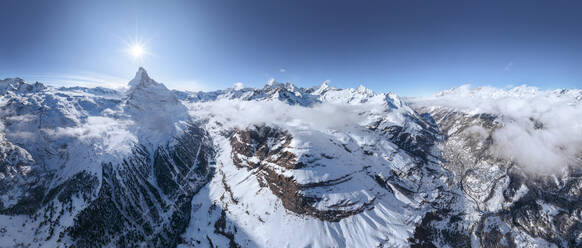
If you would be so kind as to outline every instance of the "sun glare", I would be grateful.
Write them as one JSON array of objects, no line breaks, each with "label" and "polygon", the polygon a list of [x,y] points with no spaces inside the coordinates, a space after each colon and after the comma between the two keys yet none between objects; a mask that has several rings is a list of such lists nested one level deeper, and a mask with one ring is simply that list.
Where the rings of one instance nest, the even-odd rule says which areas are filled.
[{"label": "sun glare", "polygon": [[129,53],[136,59],[138,59],[142,58],[145,53],[145,50],[142,44],[136,43],[137,44],[133,44],[129,49]]},{"label": "sun glare", "polygon": [[132,59],[134,63],[140,64],[138,65],[142,66],[146,59],[153,55],[149,49],[148,49],[150,44],[149,39],[145,39],[143,36],[139,35],[136,30],[136,34],[132,36],[127,36],[125,39],[121,38],[120,39],[124,44],[123,52],[127,57]]}]

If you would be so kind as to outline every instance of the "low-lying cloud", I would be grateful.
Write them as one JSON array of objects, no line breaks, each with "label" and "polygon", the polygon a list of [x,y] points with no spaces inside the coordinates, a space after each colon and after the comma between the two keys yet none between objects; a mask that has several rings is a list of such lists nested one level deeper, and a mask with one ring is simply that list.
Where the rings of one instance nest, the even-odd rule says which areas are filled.
[{"label": "low-lying cloud", "polygon": [[384,106],[372,104],[335,104],[329,103],[321,104],[317,104],[311,107],[305,107],[297,105],[291,105],[278,101],[270,101],[266,102],[258,101],[230,100],[219,100],[205,103],[195,103],[190,105],[191,115],[200,118],[210,117],[228,128],[245,128],[251,125],[256,125],[265,124],[296,129],[308,129],[315,130],[352,128],[360,125],[359,121],[366,121],[359,114],[365,112],[380,112],[384,110]]},{"label": "low-lying cloud", "polygon": [[502,128],[495,131],[493,135],[494,143],[493,150],[500,155],[508,159],[513,159],[521,165],[539,172],[551,172],[569,165],[582,165],[582,107],[580,103],[582,99],[582,90],[540,90],[534,87],[521,86],[510,89],[500,89],[491,87],[471,88],[468,84],[454,89],[442,92],[434,96],[416,99],[412,99],[411,103],[423,106],[439,106],[451,108],[471,114],[486,113],[498,115],[503,124]]},{"label": "low-lying cloud", "polygon": [[131,153],[131,149],[138,141],[136,136],[130,132],[128,127],[134,123],[128,120],[121,120],[105,117],[92,116],[87,118],[86,122],[81,125],[72,127],[58,128],[54,130],[48,129],[44,131],[52,137],[56,138],[65,137],[70,137],[79,141],[80,143],[90,147],[99,154],[105,154],[123,157]]}]

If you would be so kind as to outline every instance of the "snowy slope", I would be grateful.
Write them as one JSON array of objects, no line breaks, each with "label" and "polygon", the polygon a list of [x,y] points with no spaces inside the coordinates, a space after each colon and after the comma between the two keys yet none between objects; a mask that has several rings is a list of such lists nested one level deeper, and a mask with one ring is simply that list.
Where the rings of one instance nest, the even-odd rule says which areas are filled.
[{"label": "snowy slope", "polygon": [[[278,245],[293,247],[367,246],[404,247],[425,213],[434,208],[429,204],[444,194],[439,189],[447,180],[446,173],[439,168],[434,158],[428,159],[406,151],[406,139],[401,145],[390,139],[398,137],[385,130],[391,127],[402,127],[401,132],[420,137],[423,123],[411,109],[405,106],[392,94],[373,94],[367,90],[334,90],[309,97],[319,100],[310,107],[274,102],[269,98],[256,101],[227,100],[188,103],[192,115],[201,118],[210,117],[206,125],[217,147],[217,174],[208,186],[208,195],[195,197],[193,204],[198,206],[191,215],[201,217],[191,223],[184,237],[188,245],[223,242],[222,246],[233,240],[245,246],[268,247]],[[225,221],[224,226],[206,226],[208,222],[214,223],[219,220]],[[438,156],[426,150],[426,156]],[[215,233],[200,232],[196,230],[209,230]],[[205,212],[212,213],[209,217],[203,216]],[[210,200],[213,204],[204,204]]]},{"label": "snowy slope", "polygon": [[[163,245],[176,245],[179,222],[186,223],[189,217],[189,200],[209,178],[211,171],[208,167],[213,157],[213,151],[205,132],[196,126],[188,115],[186,109],[166,87],[150,79],[144,69],[139,69],[128,92],[118,92],[104,89],[66,88],[57,89],[36,84],[30,85],[18,79],[3,80],[1,87],[7,91],[2,96],[3,143],[2,184],[3,201],[1,207],[4,233],[0,234],[0,243],[6,246],[37,244],[52,247],[59,243],[82,246],[87,244],[115,246],[136,244]],[[22,237],[15,233],[29,233]],[[34,233],[34,239],[27,238]]]}]

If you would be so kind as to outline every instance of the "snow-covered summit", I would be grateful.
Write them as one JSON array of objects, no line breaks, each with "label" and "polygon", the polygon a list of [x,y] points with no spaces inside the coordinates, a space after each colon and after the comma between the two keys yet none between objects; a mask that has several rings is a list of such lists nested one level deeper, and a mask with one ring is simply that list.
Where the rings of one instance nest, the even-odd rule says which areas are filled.
[{"label": "snow-covered summit", "polygon": [[158,84],[158,83],[151,79],[148,74],[146,70],[142,67],[139,67],[138,71],[136,72],[135,76],[127,85],[131,88],[129,89],[134,89],[138,87],[146,87],[149,85]]},{"label": "snow-covered summit", "polygon": [[42,83],[37,82],[33,84],[26,83],[23,79],[19,78],[7,78],[3,80],[0,80],[0,94],[4,94],[9,91],[16,93],[21,93],[36,92],[42,90],[46,88]]},{"label": "snow-covered summit", "polygon": [[128,83],[129,88],[127,92],[128,96],[138,95],[144,93],[150,96],[158,95],[162,97],[166,97],[172,99],[171,95],[174,95],[164,84],[156,82],[156,81],[150,78],[146,70],[141,66],[136,73],[134,78]]},{"label": "snow-covered summit", "polygon": [[332,88],[329,86],[329,82],[330,81],[326,80],[318,87],[320,88],[314,87],[311,88],[314,90],[313,94],[318,95],[320,95],[324,93],[330,89]]},{"label": "snow-covered summit", "polygon": [[145,105],[149,106],[149,105],[153,106],[161,104],[179,104],[179,103],[174,93],[171,92],[164,84],[156,82],[155,80],[151,79],[144,68],[140,67],[136,73],[135,77],[128,83],[129,89],[127,92],[127,100],[129,104],[139,107]]},{"label": "snow-covered summit", "polygon": [[546,90],[542,90],[536,87],[525,85],[521,85],[508,88],[499,88],[487,86],[477,87],[472,87],[468,84],[467,84],[438,92],[432,96],[423,98],[423,99],[454,98],[471,98],[486,99],[519,98],[548,97],[566,97],[575,98],[582,95],[582,91],[578,89],[566,89]]},{"label": "snow-covered summit", "polygon": [[171,91],[163,84],[151,79],[144,68],[140,67],[136,73],[135,77],[129,82],[129,89],[126,94],[125,101],[124,112],[132,117],[133,121],[139,124],[135,126],[138,130],[139,136],[148,143],[157,144],[164,143],[164,141],[180,132],[180,128],[176,126],[179,122],[188,120],[189,119],[186,107],[179,101],[175,94]]},{"label": "snow-covered summit", "polygon": [[330,81],[325,81],[321,85],[307,88],[297,86],[290,82],[282,83],[271,79],[263,88],[254,88],[230,89],[207,92],[193,92],[173,91],[176,96],[181,100],[188,102],[209,102],[219,100],[232,100],[236,99],[246,101],[278,101],[286,103],[290,105],[297,105],[307,107],[311,107],[317,104],[325,103],[354,105],[365,104],[386,105],[387,109],[400,109],[411,114],[413,111],[396,95],[392,93],[378,93],[371,90],[362,85],[357,88],[338,88],[330,85]]}]

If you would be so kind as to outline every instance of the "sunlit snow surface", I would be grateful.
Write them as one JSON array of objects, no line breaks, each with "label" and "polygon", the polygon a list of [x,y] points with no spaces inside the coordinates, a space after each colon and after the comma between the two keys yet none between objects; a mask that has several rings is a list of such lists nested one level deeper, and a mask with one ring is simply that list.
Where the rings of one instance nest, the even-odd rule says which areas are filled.
[{"label": "sunlit snow surface", "polygon": [[[200,194],[193,200],[194,218],[184,237],[189,242],[199,241],[207,242],[205,237],[210,232],[198,232],[197,229],[213,229],[206,223],[215,221],[216,216],[206,216],[208,200],[228,209],[227,216],[238,227],[237,240],[246,241],[245,245],[264,247],[280,246],[289,247],[351,247],[358,246],[369,247],[381,244],[388,247],[407,246],[407,240],[426,209],[420,202],[424,200],[431,201],[435,196],[430,193],[440,181],[420,180],[408,183],[422,185],[420,191],[425,193],[411,197],[393,193],[379,186],[369,175],[389,176],[394,170],[404,174],[412,167],[413,159],[384,137],[366,128],[370,123],[381,121],[387,126],[396,125],[403,126],[407,114],[412,114],[411,110],[405,106],[398,108],[393,105],[391,96],[373,94],[368,90],[362,89],[334,90],[320,97],[323,103],[316,103],[309,106],[291,105],[278,101],[247,101],[224,99],[214,101],[186,103],[193,117],[210,119],[207,125],[220,152],[217,161],[217,168],[225,174],[216,176],[208,186],[208,195]],[[282,175],[293,176],[298,183],[312,183],[349,177],[348,182],[320,189],[314,193],[306,190],[305,194],[316,195],[324,199],[315,207],[324,209],[341,201],[355,202],[354,208],[371,201],[373,205],[368,210],[337,222],[324,222],[314,217],[297,215],[285,209],[269,189],[260,187],[253,172],[235,168],[230,157],[231,151],[229,140],[219,134],[225,129],[253,127],[255,125],[273,126],[289,131],[293,138],[290,151],[298,155],[306,153],[313,155],[315,162],[305,168],[290,170],[273,165]],[[222,176],[239,202],[235,203],[227,200]],[[363,153],[364,148],[376,155],[370,156]],[[226,240],[212,233],[213,240]],[[409,129],[420,128],[410,124]]]}]

